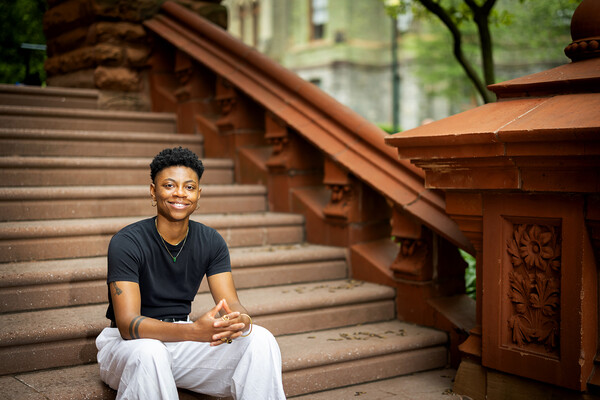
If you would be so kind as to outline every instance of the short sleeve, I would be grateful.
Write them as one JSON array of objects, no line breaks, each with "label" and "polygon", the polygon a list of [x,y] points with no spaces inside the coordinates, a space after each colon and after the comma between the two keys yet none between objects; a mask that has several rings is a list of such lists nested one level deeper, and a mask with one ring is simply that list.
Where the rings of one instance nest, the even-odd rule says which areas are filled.
[{"label": "short sleeve", "polygon": [[129,281],[139,283],[139,277],[141,261],[141,257],[138,246],[129,236],[122,234],[117,234],[111,239],[108,250],[108,262],[107,283],[118,281]]},{"label": "short sleeve", "polygon": [[209,261],[209,264],[206,270],[206,277],[211,276],[220,273],[227,272],[231,272],[231,267],[229,251],[226,242],[218,232],[214,229],[211,244],[213,250],[211,253],[211,257]]}]

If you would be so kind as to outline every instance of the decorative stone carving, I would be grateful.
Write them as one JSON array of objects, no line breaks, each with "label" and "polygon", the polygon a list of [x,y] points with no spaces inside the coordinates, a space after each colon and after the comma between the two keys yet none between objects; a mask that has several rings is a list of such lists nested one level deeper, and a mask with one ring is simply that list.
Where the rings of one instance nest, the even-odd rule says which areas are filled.
[{"label": "decorative stone carving", "polygon": [[557,227],[548,225],[528,224],[515,224],[512,238],[507,241],[507,252],[510,257],[513,269],[509,274],[510,287],[508,295],[513,305],[513,313],[507,322],[512,333],[512,342],[521,348],[536,349],[539,345],[543,345],[547,352],[557,354],[559,349],[560,321],[560,233]]},{"label": "decorative stone carving", "polygon": [[287,158],[284,151],[290,140],[288,131],[283,121],[282,121],[273,114],[268,112],[265,119],[265,133],[264,138],[267,143],[272,146],[272,151],[271,155],[265,164],[270,168],[285,168],[287,164]]},{"label": "decorative stone carving", "polygon": [[348,172],[339,167],[336,163],[329,159],[325,160],[325,170],[324,183],[331,192],[329,203],[324,207],[323,212],[326,217],[341,221],[345,221],[348,219],[353,195],[352,184]]},{"label": "decorative stone carving", "polygon": [[582,2],[574,12],[571,23],[571,36],[573,41],[564,50],[565,54],[574,61],[592,58],[600,56],[600,26],[598,23],[598,15],[600,15],[600,2],[588,0]]},{"label": "decorative stone carving", "polygon": [[235,89],[231,83],[220,77],[217,80],[216,99],[220,112],[220,117],[216,124],[221,133],[234,129],[234,125],[231,116],[235,108],[237,101],[237,95]]},{"label": "decorative stone carving", "polygon": [[192,74],[192,67],[193,69],[192,61],[189,56],[184,53],[178,50],[176,54],[175,65],[175,75],[178,82],[179,86],[175,91],[175,95],[179,102],[184,102],[190,99],[191,95],[191,88],[189,84]]}]

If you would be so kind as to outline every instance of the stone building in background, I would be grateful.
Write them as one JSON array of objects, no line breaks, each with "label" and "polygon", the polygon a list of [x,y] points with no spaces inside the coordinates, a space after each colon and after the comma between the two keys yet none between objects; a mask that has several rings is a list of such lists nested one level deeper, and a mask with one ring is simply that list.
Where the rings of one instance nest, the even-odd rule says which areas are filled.
[{"label": "stone building in background", "polygon": [[[338,0],[295,0],[287,1],[265,0],[224,0],[222,4],[228,7],[229,15],[229,29],[231,33],[296,73],[304,79],[312,82],[339,101],[373,122],[386,126],[392,125],[392,57],[391,48],[393,21],[385,12],[381,0],[342,1]],[[398,108],[400,125],[404,129],[418,126],[424,118],[441,118],[447,116],[449,111],[447,105],[436,102],[427,102],[411,69],[412,60],[404,55],[399,66],[400,82],[400,104]],[[399,23],[400,31],[408,29],[411,21],[403,18]]]}]

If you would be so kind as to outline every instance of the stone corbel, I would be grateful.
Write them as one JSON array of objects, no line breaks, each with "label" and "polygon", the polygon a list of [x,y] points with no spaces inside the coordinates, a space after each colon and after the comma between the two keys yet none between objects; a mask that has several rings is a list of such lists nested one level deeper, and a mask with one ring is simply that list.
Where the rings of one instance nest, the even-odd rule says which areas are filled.
[{"label": "stone corbel", "polygon": [[188,101],[191,97],[191,87],[190,83],[193,67],[191,58],[186,54],[181,51],[177,51],[176,53],[174,70],[176,78],[178,82],[178,87],[175,91],[175,95],[179,103]]},{"label": "stone corbel", "polygon": [[264,138],[268,144],[272,146],[272,152],[266,164],[269,169],[280,170],[286,170],[289,165],[289,155],[286,149],[290,141],[289,134],[284,122],[271,113],[270,112],[266,114],[265,121],[265,133]]},{"label": "stone corbel", "polygon": [[351,206],[353,199],[353,191],[352,182],[348,172],[329,159],[325,158],[325,174],[323,182],[330,191],[331,189],[331,195],[329,203],[324,207],[323,212],[326,217],[341,222],[347,222],[349,217]]},{"label": "stone corbel", "polygon": [[235,128],[233,114],[238,100],[238,96],[234,87],[229,81],[219,76],[217,79],[216,92],[216,99],[220,112],[220,117],[216,123],[221,133],[233,130]]},{"label": "stone corbel", "polygon": [[433,269],[429,250],[430,246],[430,232],[424,229],[422,225],[410,218],[403,212],[396,207],[394,207],[391,221],[392,227],[391,233],[396,243],[400,244],[397,256],[390,266],[396,278],[411,280],[426,281],[431,280],[433,276]]}]

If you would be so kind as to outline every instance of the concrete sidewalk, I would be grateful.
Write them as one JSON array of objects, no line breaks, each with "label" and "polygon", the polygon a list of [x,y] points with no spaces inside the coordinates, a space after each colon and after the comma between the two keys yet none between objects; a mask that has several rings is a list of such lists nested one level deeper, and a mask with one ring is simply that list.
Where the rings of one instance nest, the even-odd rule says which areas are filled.
[{"label": "concrete sidewalk", "polygon": [[372,400],[388,400],[392,399],[409,400],[458,400],[462,399],[467,400],[468,398],[457,395],[452,392],[453,382],[456,372],[454,369],[443,369],[430,371],[353,386],[296,397],[292,399],[297,400],[338,400],[349,399]]}]

